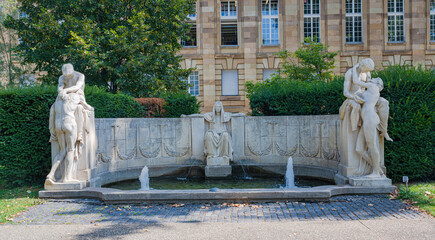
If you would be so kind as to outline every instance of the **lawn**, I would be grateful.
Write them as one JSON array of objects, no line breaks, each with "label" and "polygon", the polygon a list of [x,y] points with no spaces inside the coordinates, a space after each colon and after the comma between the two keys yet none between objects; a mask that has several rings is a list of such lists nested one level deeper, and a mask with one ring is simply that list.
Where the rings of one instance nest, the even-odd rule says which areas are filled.
[{"label": "lawn", "polygon": [[43,200],[38,198],[38,192],[43,187],[21,187],[10,189],[3,188],[0,184],[0,224],[4,224],[10,222],[13,217],[17,214],[27,209],[31,206],[39,204],[43,202]]},{"label": "lawn", "polygon": [[435,216],[435,181],[430,183],[416,183],[410,184],[407,191],[405,186],[403,184],[399,186],[399,198],[419,207],[419,208],[427,211],[433,216]]}]

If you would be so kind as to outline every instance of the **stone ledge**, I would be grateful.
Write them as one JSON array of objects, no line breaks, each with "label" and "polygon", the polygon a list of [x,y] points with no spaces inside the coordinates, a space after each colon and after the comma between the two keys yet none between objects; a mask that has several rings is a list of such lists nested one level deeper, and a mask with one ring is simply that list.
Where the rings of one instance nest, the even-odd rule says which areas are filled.
[{"label": "stone ledge", "polygon": [[78,190],[82,189],[86,187],[86,183],[85,181],[81,181],[66,183],[59,183],[46,180],[44,186],[45,189],[50,190]]},{"label": "stone ledge", "polygon": [[391,179],[385,177],[381,178],[358,177],[350,177],[349,180],[349,184],[353,186],[360,187],[388,187],[392,186],[392,182]]},{"label": "stone ledge", "polygon": [[395,190],[395,186],[385,187],[355,187],[348,185],[341,186],[329,185],[310,188],[278,189],[221,189],[216,192],[211,192],[207,189],[195,190],[154,190],[144,191],[136,190],[128,191],[106,188],[87,188],[80,190],[59,191],[45,190],[39,192],[39,197],[44,198],[94,198],[99,199],[108,204],[121,203],[136,203],[159,202],[183,202],[206,201],[234,201],[241,200],[246,201],[283,200],[306,201],[328,201],[331,197],[339,195],[360,194],[388,194]]}]

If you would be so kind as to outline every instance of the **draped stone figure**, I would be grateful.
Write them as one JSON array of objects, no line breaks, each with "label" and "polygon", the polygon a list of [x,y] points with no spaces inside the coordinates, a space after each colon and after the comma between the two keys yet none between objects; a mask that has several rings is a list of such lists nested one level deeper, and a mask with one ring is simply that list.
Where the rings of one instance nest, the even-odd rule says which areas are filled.
[{"label": "draped stone figure", "polygon": [[374,64],[373,60],[368,58],[363,60],[350,69],[346,72],[343,93],[347,98],[340,108],[339,113],[341,124],[340,128],[341,162],[339,166],[339,172],[338,176],[342,178],[343,184],[349,177],[374,176],[379,177],[384,175],[382,168],[384,168],[383,150],[384,146],[384,139],[392,141],[387,132],[389,109],[389,102],[378,94],[383,87],[381,79],[372,79],[370,71],[374,70]]},{"label": "draped stone figure", "polygon": [[205,149],[205,154],[208,161],[213,158],[221,157],[228,161],[232,160],[233,149],[231,143],[231,136],[227,130],[228,124],[231,119],[231,113],[224,112],[222,103],[219,101],[214,104],[213,108],[213,112],[211,112],[204,114],[204,118],[209,124],[209,128],[205,135],[204,143]]},{"label": "draped stone figure", "polygon": [[[51,149],[54,153],[53,165],[49,174],[47,175],[46,186],[51,185],[57,182],[64,183],[71,183],[78,182],[77,175],[77,169],[78,161],[81,156],[84,142],[84,135],[89,133],[93,126],[93,122],[91,122],[92,113],[94,109],[86,103],[84,95],[84,75],[74,70],[72,64],[65,64],[62,68],[63,75],[59,78],[58,91],[58,95],[55,102],[50,109],[49,127],[51,135],[50,142],[57,142],[55,149]],[[56,180],[56,172],[63,163],[63,172],[60,179]]]}]

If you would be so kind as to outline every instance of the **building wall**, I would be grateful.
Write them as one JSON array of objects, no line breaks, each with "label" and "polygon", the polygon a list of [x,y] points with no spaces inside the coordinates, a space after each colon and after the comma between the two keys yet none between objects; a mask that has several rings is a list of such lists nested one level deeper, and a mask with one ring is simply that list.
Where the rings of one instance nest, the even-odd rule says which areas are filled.
[{"label": "building wall", "polygon": [[[303,8],[304,0],[279,0],[279,46],[263,46],[262,41],[262,31],[261,0],[237,0],[238,10],[238,46],[221,46],[220,25],[221,0],[199,0],[197,6],[196,22],[197,26],[197,47],[184,47],[180,53],[185,59],[183,63],[184,67],[193,67],[199,71],[200,87],[200,94],[198,98],[202,103],[202,112],[211,111],[214,101],[222,101],[227,112],[250,112],[249,101],[245,96],[244,85],[246,81],[262,81],[264,69],[278,69],[281,61],[275,54],[284,49],[295,51],[303,41]],[[362,44],[348,44],[345,40],[345,0],[320,0],[321,15],[320,28],[321,42],[329,46],[331,51],[340,51],[336,58],[335,74],[343,74],[349,68],[363,59],[370,57],[375,61],[376,69],[396,64],[407,64],[412,63],[435,68],[435,42],[430,42],[430,0],[404,0],[404,29],[405,41],[401,43],[388,43],[387,0],[362,0]],[[222,96],[222,70],[238,70],[239,88],[239,96]]]}]

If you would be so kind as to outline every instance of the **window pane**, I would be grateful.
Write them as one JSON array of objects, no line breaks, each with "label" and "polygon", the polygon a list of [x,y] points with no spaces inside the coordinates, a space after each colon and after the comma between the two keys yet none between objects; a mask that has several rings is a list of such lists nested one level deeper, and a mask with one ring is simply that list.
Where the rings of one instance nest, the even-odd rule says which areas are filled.
[{"label": "window pane", "polygon": [[311,14],[311,0],[304,0],[304,14]]},{"label": "window pane", "polygon": [[224,17],[228,16],[228,2],[221,2],[221,16]]},{"label": "window pane", "polygon": [[430,18],[430,37],[431,41],[435,41],[435,15],[431,15]]},{"label": "window pane", "polygon": [[435,11],[435,0],[431,0],[430,5],[430,11],[433,12]]},{"label": "window pane", "polygon": [[347,13],[351,13],[353,12],[352,7],[352,0],[346,0],[345,5],[346,14]]},{"label": "window pane", "polygon": [[236,45],[238,44],[237,39],[237,23],[232,23],[234,24],[222,24],[221,27],[221,44],[224,45]]},{"label": "window pane", "polygon": [[190,32],[186,34],[187,39],[183,41],[182,40],[182,45],[185,46],[197,46],[196,29],[196,24],[193,24],[190,29]]},{"label": "window pane", "polygon": [[354,13],[361,13],[362,11],[362,4],[361,0],[354,0]]},{"label": "window pane", "polygon": [[237,11],[236,4],[233,0],[233,2],[230,2],[230,14],[228,15],[233,16],[235,16],[233,17],[237,16]]},{"label": "window pane", "polygon": [[313,4],[312,9],[312,14],[320,14],[320,0],[312,0]]},{"label": "window pane", "polygon": [[270,0],[271,10],[271,15],[273,15],[277,16],[278,14],[278,0]]},{"label": "window pane", "polygon": [[188,90],[188,94],[189,93],[195,96],[199,96],[199,78],[198,71],[193,71],[189,76],[187,80],[187,82],[190,86]]},{"label": "window pane", "polygon": [[278,70],[276,69],[264,69],[263,72],[263,81],[268,80],[266,79],[270,79],[273,74],[278,73]]},{"label": "window pane", "polygon": [[269,14],[269,10],[270,12],[269,8],[270,4],[269,6],[269,1],[267,0],[262,0],[262,16],[268,16]]},{"label": "window pane", "polygon": [[396,12],[403,12],[403,0],[396,0]]},{"label": "window pane", "polygon": [[393,13],[395,12],[394,9],[395,11],[394,0],[388,0],[388,11],[389,13]]},{"label": "window pane", "polygon": [[222,70],[222,96],[234,95],[238,95],[238,71],[236,70]]}]

